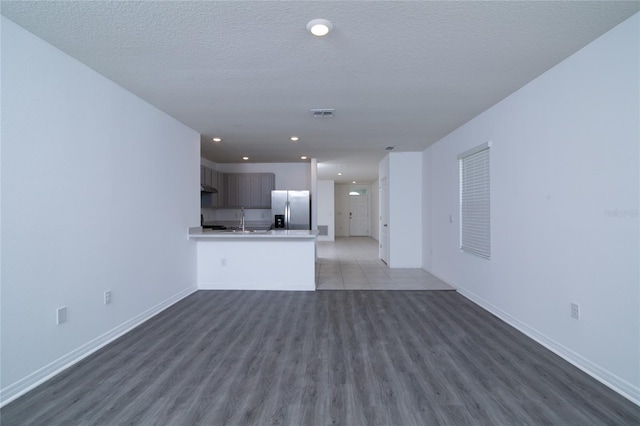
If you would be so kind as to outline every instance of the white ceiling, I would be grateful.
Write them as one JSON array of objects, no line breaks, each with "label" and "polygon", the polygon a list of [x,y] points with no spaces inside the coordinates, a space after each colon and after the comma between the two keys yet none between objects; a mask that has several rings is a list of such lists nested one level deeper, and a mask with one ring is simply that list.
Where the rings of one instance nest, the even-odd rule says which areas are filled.
[{"label": "white ceiling", "polygon": [[[420,151],[488,108],[639,10],[640,2],[511,1],[503,2],[411,1],[148,1],[130,2],[108,1],[1,1],[2,14],[202,134],[202,156],[219,163],[240,162],[245,154],[254,162],[297,162],[302,154],[319,160],[318,178],[347,182],[373,182],[377,177],[377,162],[386,155],[385,146],[396,146],[395,151]],[[312,36],[305,30],[308,20],[325,17],[335,25],[333,31],[323,39]],[[312,118],[310,108],[335,108],[335,117],[326,119]],[[212,143],[212,136],[222,137],[222,143]],[[289,140],[292,135],[300,136],[298,143]]]}]

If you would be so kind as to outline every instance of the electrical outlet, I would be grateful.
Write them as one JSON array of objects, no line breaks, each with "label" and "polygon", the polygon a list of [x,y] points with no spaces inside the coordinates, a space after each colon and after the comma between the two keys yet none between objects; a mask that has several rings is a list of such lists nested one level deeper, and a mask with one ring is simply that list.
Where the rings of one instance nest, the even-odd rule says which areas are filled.
[{"label": "electrical outlet", "polygon": [[104,292],[104,304],[106,305],[111,303],[112,297],[111,290],[108,290]]},{"label": "electrical outlet", "polygon": [[222,265],[220,266],[225,266],[227,265],[227,261],[226,258],[221,258],[220,264]]},{"label": "electrical outlet", "polygon": [[575,303],[571,303],[571,317],[575,319],[580,319],[580,310],[579,305]]},{"label": "electrical outlet", "polygon": [[67,321],[67,308],[64,306],[62,307],[57,308],[56,315],[56,324],[59,325]]}]

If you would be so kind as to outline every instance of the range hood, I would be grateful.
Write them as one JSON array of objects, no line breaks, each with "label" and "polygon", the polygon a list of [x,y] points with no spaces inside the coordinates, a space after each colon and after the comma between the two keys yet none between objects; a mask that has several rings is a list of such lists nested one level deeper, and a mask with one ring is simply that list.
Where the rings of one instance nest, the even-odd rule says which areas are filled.
[{"label": "range hood", "polygon": [[201,193],[218,193],[218,191],[216,188],[209,186],[201,185]]}]

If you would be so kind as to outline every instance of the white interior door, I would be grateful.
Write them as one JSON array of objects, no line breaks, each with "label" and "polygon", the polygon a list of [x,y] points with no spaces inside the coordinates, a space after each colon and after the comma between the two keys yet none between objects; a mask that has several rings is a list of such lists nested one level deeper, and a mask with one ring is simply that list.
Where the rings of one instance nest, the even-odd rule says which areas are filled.
[{"label": "white interior door", "polygon": [[369,207],[368,196],[360,195],[350,195],[349,198],[350,205],[349,220],[349,236],[369,236]]},{"label": "white interior door", "polygon": [[389,247],[388,224],[388,181],[387,177],[383,177],[380,182],[379,213],[380,211],[379,226],[379,256],[381,260],[388,264],[389,262]]}]

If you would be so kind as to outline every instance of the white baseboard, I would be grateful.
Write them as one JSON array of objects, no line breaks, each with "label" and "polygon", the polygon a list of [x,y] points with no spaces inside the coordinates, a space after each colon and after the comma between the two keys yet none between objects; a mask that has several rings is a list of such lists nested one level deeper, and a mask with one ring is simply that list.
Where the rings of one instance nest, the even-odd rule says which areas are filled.
[{"label": "white baseboard", "polygon": [[0,408],[31,390],[90,355],[161,312],[186,297],[198,290],[194,285],[185,289],[125,322],[111,330],[103,334],[21,379],[0,390]]},{"label": "white baseboard", "polygon": [[457,291],[463,296],[499,318],[549,350],[597,380],[637,405],[640,405],[640,389],[614,374],[587,359],[556,341],[541,333],[505,312],[471,292],[461,288],[457,287]]},{"label": "white baseboard", "polygon": [[637,405],[640,405],[640,388],[630,383],[587,359],[554,340],[541,333],[473,293],[465,289],[453,284],[425,269],[428,272],[455,288],[461,295],[499,318],[579,369]]},{"label": "white baseboard", "polygon": [[315,283],[310,284],[302,283],[278,284],[266,284],[244,283],[237,283],[199,283],[199,290],[249,290],[272,291],[316,291]]}]

